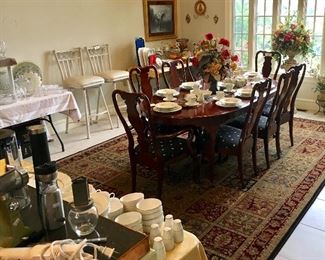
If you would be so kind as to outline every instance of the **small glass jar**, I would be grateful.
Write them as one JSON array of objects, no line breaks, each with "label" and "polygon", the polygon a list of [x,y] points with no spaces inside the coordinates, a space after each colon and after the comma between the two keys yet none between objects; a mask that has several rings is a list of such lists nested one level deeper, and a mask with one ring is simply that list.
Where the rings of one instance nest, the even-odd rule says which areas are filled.
[{"label": "small glass jar", "polygon": [[91,233],[95,230],[98,220],[98,212],[92,200],[89,200],[89,204],[85,206],[80,206],[76,207],[74,203],[70,203],[71,208],[68,215],[68,220],[71,227],[74,232],[79,236],[85,236]]}]

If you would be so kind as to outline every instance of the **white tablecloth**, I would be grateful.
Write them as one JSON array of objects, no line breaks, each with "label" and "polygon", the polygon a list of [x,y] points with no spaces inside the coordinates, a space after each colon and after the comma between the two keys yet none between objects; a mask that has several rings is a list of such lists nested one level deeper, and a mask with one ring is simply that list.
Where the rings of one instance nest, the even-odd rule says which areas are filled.
[{"label": "white tablecloth", "polygon": [[65,90],[60,90],[60,91],[48,93],[46,95],[29,97],[23,100],[20,100],[14,103],[6,105],[0,105],[0,128],[4,128],[35,119],[56,113],[62,113],[68,115],[72,120],[76,121],[80,120],[81,116],[78,106],[72,92]]},{"label": "white tablecloth", "polygon": [[[166,257],[167,260],[207,260],[207,257],[203,246],[197,237],[193,234],[189,232],[185,231],[184,232],[184,239],[182,243],[175,243],[175,246],[173,250],[167,252]],[[143,260],[155,260],[156,256],[154,250],[151,249],[151,250],[147,255],[140,259]]]}]

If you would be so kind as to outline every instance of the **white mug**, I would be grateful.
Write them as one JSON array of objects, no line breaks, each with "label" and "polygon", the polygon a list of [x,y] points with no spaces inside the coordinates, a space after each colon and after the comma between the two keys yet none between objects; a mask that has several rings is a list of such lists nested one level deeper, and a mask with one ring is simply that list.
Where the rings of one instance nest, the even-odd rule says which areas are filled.
[{"label": "white mug", "polygon": [[160,237],[161,235],[160,231],[159,226],[158,224],[152,224],[151,227],[149,237],[149,242],[150,246],[153,246],[154,240],[156,237]]},{"label": "white mug", "polygon": [[216,91],[216,98],[219,100],[223,98],[224,96],[224,91]]},{"label": "white mug", "polygon": [[184,232],[182,224],[180,219],[175,219],[173,224],[173,228],[174,242],[177,243],[181,243],[184,239]]},{"label": "white mug", "polygon": [[174,220],[173,219],[173,215],[169,214],[165,216],[165,220],[164,227],[170,227],[172,230]]}]

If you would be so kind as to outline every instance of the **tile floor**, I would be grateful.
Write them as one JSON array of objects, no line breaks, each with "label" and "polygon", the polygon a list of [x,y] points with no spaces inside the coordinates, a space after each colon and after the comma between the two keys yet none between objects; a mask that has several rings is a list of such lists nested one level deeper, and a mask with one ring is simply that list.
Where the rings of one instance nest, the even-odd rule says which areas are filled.
[{"label": "tile floor", "polygon": [[[324,188],[289,238],[275,259],[278,260],[316,260],[325,259],[325,188]],[[124,133],[124,130],[121,124],[119,128],[114,128],[113,130],[109,130],[107,121],[99,121],[98,124],[91,125],[91,138],[86,140],[86,132],[84,124],[71,129],[68,134],[62,133],[60,135],[65,145],[65,152],[62,152],[59,142],[57,140],[50,142],[51,160],[57,160],[97,144]],[[298,111],[295,117],[299,117],[325,121],[325,116],[322,112],[315,115],[311,113]]]}]

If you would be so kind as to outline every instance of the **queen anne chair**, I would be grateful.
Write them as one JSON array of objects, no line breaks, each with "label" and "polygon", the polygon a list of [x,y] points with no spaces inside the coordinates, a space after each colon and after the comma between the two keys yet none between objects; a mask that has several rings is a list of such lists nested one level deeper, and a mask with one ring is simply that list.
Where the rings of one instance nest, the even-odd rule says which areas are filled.
[{"label": "queen anne chair", "polygon": [[164,61],[162,64],[162,73],[164,81],[167,87],[172,88],[176,88],[180,86],[182,82],[186,82],[186,75],[185,66],[183,61],[179,59],[175,60],[169,61]]},{"label": "queen anne chair", "polygon": [[[280,68],[282,56],[281,55],[278,51],[265,51],[261,50],[256,53],[255,58],[255,70],[256,72],[260,71],[262,74],[264,78],[268,78],[270,75],[272,71],[272,67],[275,67],[273,76],[273,79],[276,80],[278,72]],[[258,66],[262,63],[262,67]]]},{"label": "queen anne chair", "polygon": [[[156,125],[153,123],[151,115],[151,110],[149,98],[144,93],[130,93],[120,90],[114,90],[112,95],[113,99],[113,103],[117,113],[125,129],[128,139],[128,148],[131,167],[132,187],[132,191],[136,191],[137,164],[146,166],[157,171],[158,177],[158,197],[161,197],[163,182],[165,168],[171,164],[178,162],[181,158],[191,156],[193,159],[193,173],[198,165],[194,165],[197,163],[193,141],[193,133],[191,129],[186,129],[170,134],[163,135],[156,132]],[[120,108],[117,101],[117,97],[119,97],[126,103],[126,114],[121,112]],[[187,134],[187,138],[183,137]],[[129,122],[131,126],[127,123]]]},{"label": "queen anne chair", "polygon": [[[305,75],[306,71],[306,65],[304,63],[293,67],[289,70],[293,70],[293,76],[287,91],[282,100],[278,101],[280,102],[279,107],[280,105],[279,111],[277,115],[277,120],[278,124],[277,135],[281,136],[280,135],[280,127],[282,124],[289,123],[289,131],[291,146],[295,145],[294,144],[293,135],[293,121],[295,109],[295,103],[297,95],[304,80]],[[278,146],[280,150],[280,138],[278,138]]]},{"label": "queen anne chair", "polygon": [[[132,91],[136,93],[144,93],[149,99],[151,101],[155,90],[161,89],[160,88],[160,86],[158,72],[155,66],[151,65],[147,65],[149,66],[131,68],[129,71],[129,77]],[[150,75],[154,75],[152,79]],[[152,84],[153,79],[154,80],[154,84]]]},{"label": "queen anne chair", "polygon": [[[244,153],[248,151],[252,151],[252,159],[253,163],[254,173],[257,174],[256,159],[256,145],[257,125],[264,105],[269,95],[271,87],[271,79],[266,80],[255,84],[253,88],[252,95],[249,106],[248,111],[245,117],[244,124],[242,129],[234,127],[230,125],[225,125],[221,126],[217,132],[216,141],[216,145],[215,149],[217,154],[222,155],[236,155],[238,164],[238,171],[241,183],[244,188],[243,167],[242,162]],[[256,98],[256,94],[259,96]]]},{"label": "queen anne chair", "polygon": [[[102,77],[89,75],[85,75],[84,66],[82,57],[81,48],[74,48],[69,50],[59,51],[54,50],[53,53],[56,59],[62,78],[62,83],[63,87],[73,90],[82,90],[83,92],[85,108],[85,115],[87,134],[87,138],[90,139],[90,125],[92,122],[92,117],[88,92],[89,89],[98,89],[98,103],[101,96],[105,107],[105,111],[99,112],[99,108],[97,104],[96,115],[95,113],[96,118],[102,114],[107,114],[112,130],[112,122],[111,118],[105,97],[102,90],[102,86],[105,80]],[[69,120],[67,116],[66,123],[66,133],[68,133]]]},{"label": "queen anne chair", "polygon": [[[106,83],[112,83],[115,90],[117,87],[117,83],[125,81],[130,91],[131,91],[129,80],[129,72],[124,70],[113,70],[112,68],[111,57],[108,43],[101,45],[97,45],[89,47],[85,47],[91,66],[93,74],[100,77],[104,78]],[[117,127],[119,126],[119,122],[117,118]]]}]

